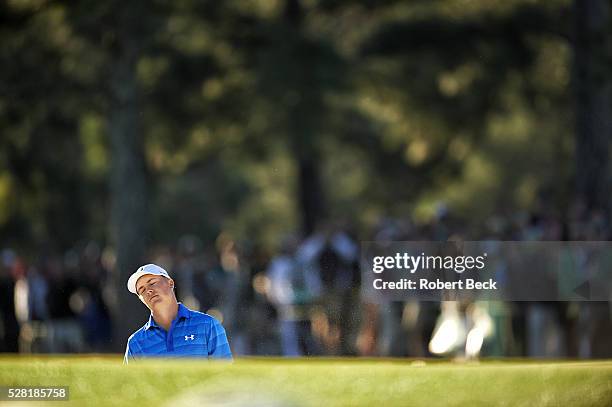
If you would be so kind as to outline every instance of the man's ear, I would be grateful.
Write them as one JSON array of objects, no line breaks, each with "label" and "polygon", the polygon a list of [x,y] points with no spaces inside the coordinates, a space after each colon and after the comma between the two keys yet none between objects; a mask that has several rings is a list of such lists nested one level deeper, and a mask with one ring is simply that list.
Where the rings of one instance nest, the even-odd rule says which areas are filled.
[{"label": "man's ear", "polygon": [[169,284],[172,289],[174,289],[175,286],[174,281],[172,278],[167,279],[169,280]]}]

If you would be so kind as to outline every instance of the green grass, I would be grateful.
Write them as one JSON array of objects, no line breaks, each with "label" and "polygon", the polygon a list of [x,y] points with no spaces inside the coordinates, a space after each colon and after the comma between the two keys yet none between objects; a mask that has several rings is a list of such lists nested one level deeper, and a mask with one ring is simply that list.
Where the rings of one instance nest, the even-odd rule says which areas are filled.
[{"label": "green grass", "polygon": [[[0,386],[66,385],[70,387],[70,404],[103,406],[107,405],[182,406],[223,405],[300,406],[356,405],[371,406],[484,406],[497,405],[522,406],[612,406],[612,361],[572,362],[510,361],[488,361],[477,363],[459,363],[444,361],[418,361],[395,359],[366,360],[358,359],[240,359],[231,364],[190,361],[152,361],[122,367],[121,357],[10,357],[0,357]],[[55,401],[52,405],[67,404]]]}]

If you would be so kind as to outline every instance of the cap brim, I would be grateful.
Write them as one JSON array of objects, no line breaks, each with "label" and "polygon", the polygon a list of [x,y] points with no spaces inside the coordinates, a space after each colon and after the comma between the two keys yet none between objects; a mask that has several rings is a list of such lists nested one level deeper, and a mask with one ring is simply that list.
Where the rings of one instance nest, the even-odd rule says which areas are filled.
[{"label": "cap brim", "polygon": [[170,278],[166,270],[159,266],[154,264],[149,264],[142,266],[135,272],[130,276],[127,282],[127,286],[128,290],[132,293],[137,294],[136,287],[137,280],[144,275],[159,275],[168,278]]},{"label": "cap brim", "polygon": [[136,288],[136,284],[139,278],[143,276],[148,274],[153,275],[157,275],[145,270],[139,270],[131,275],[128,280],[127,285],[128,290],[133,294],[137,294]]}]

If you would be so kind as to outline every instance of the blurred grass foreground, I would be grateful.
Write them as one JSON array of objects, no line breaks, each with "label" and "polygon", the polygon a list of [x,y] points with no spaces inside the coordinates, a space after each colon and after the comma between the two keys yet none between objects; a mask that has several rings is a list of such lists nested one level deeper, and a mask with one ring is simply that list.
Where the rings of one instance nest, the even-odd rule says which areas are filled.
[{"label": "blurred grass foreground", "polygon": [[232,365],[189,361],[152,361],[123,367],[118,357],[3,357],[0,361],[0,385],[45,386],[69,386],[70,404],[104,406],[108,405],[187,406],[217,405],[283,406],[357,405],[446,405],[450,406],[473,405],[603,406],[612,403],[612,361],[569,362],[493,361],[474,363],[458,363],[446,361],[318,359],[285,360],[272,358],[237,360]]}]

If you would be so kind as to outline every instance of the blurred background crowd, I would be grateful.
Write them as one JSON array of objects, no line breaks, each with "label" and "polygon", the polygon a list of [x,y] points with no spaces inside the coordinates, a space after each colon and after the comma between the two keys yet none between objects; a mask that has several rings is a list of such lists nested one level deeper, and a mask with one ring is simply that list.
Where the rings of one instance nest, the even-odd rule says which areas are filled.
[{"label": "blurred background crowd", "polygon": [[[183,235],[175,245],[153,247],[147,257],[168,269],[176,282],[178,298],[190,308],[208,313],[224,323],[235,355],[428,357],[435,356],[470,358],[484,356],[604,358],[612,356],[612,310],[608,302],[407,301],[376,304],[360,290],[360,240],[349,223],[336,222],[321,225],[305,239],[290,234],[283,237],[278,252],[268,252],[248,241],[236,241],[225,233],[219,235],[213,245],[206,245],[195,235]],[[39,257],[30,262],[11,249],[2,249],[0,351],[36,353],[112,352],[113,326],[117,301],[114,251],[90,240],[63,253],[42,249]],[[578,212],[568,225],[549,213],[518,213],[490,218],[478,228],[459,222],[441,203],[431,223],[417,224],[409,219],[383,218],[372,233],[361,240],[380,241],[443,241],[470,238],[519,241],[609,240],[610,229],[599,213]]]},{"label": "blurred background crowd", "polygon": [[140,265],[153,261],[167,268],[177,281],[178,299],[223,321],[236,355],[303,355],[611,357],[610,302],[397,302],[385,305],[373,303],[360,292],[360,242],[371,240],[482,240],[555,241],[610,240],[612,217],[612,52],[612,2],[608,0],[412,0],[408,1],[268,0],[93,1],[9,0],[0,3],[0,352],[122,352],[128,335],[144,323],[147,309],[124,287],[128,276]]}]

